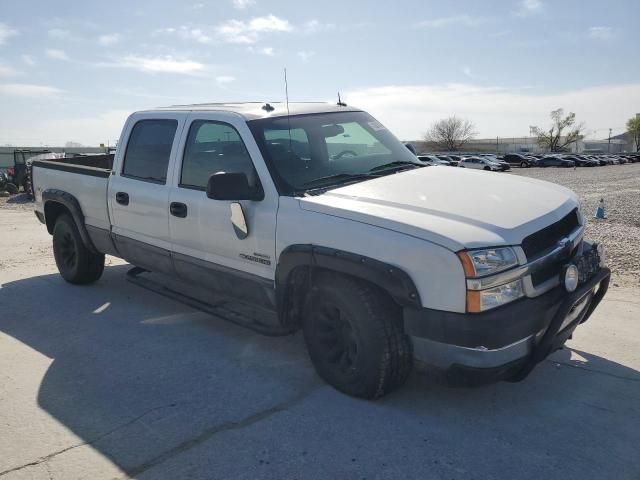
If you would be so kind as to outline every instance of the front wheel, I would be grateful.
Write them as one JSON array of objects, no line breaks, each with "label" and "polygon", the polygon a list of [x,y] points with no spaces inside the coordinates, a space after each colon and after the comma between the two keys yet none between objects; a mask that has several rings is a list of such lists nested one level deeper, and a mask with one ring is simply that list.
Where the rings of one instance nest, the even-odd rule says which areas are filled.
[{"label": "front wheel", "polygon": [[401,309],[388,297],[376,288],[353,278],[331,273],[320,273],[317,278],[307,299],[303,319],[303,331],[310,357],[319,375],[328,383],[340,391],[352,396],[370,399],[381,397],[404,383],[412,369],[413,359],[412,345],[408,336],[401,329]]},{"label": "front wheel", "polygon": [[529,167],[529,164],[528,163],[523,161],[524,162],[521,162],[520,166],[521,168],[525,168]]},{"label": "front wheel", "polygon": [[490,171],[491,169],[490,167],[486,166],[482,169],[486,171]]},{"label": "front wheel", "polygon": [[87,284],[92,283],[99,279],[103,272],[105,257],[101,254],[95,254],[88,250],[81,238],[80,234],[74,221],[70,215],[62,214],[56,221],[53,233],[53,248],[56,264],[61,275],[67,282],[74,284]]}]

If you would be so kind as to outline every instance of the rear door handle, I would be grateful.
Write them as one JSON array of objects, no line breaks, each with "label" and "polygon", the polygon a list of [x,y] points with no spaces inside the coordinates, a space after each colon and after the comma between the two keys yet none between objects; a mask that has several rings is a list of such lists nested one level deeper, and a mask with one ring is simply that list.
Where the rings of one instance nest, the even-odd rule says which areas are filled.
[{"label": "rear door handle", "polygon": [[116,195],[116,202],[123,205],[128,205],[129,203],[129,196],[127,193],[123,192],[117,192]]},{"label": "rear door handle", "polygon": [[186,204],[179,202],[172,202],[170,205],[170,213],[174,216],[181,218],[183,218],[187,217],[187,215],[188,209]]}]

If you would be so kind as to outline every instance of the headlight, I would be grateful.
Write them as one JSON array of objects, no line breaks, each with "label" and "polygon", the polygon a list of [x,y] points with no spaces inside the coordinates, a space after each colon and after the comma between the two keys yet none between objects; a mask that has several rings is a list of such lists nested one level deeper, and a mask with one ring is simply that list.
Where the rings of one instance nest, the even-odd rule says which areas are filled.
[{"label": "headlight", "polygon": [[496,287],[479,291],[467,291],[467,311],[476,313],[488,310],[511,302],[523,296],[524,295],[522,281],[523,280],[519,279]]},{"label": "headlight", "polygon": [[458,255],[462,263],[466,277],[478,277],[493,274],[510,268],[518,265],[518,261],[514,250],[510,247],[499,247],[501,248],[483,249],[458,252]]}]

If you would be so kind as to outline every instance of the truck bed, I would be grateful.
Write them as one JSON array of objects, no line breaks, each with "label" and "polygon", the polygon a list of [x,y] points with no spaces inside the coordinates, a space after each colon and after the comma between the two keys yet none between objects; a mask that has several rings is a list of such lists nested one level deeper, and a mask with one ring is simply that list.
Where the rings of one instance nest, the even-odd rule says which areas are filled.
[{"label": "truck bed", "polygon": [[111,172],[113,166],[114,154],[102,154],[100,155],[88,155],[74,156],[55,159],[43,160],[37,160],[33,161],[32,166],[36,166],[58,170],[69,171],[73,173],[86,174],[94,169]]},{"label": "truck bed", "polygon": [[110,225],[107,198],[108,179],[111,174],[114,157],[113,153],[102,155],[89,155],[47,160],[35,160],[31,166],[31,180],[35,197],[36,211],[44,213],[42,195],[43,191],[60,190],[70,193],[77,199],[85,218],[85,223],[89,226],[110,230]]}]

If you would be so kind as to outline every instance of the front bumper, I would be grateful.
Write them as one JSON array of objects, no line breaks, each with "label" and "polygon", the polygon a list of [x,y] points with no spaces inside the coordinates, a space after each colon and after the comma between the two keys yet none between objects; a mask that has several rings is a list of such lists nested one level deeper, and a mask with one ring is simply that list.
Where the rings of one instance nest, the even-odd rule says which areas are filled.
[{"label": "front bumper", "polygon": [[535,298],[524,298],[500,308],[477,314],[465,314],[424,309],[418,310],[407,308],[404,313],[405,332],[412,337],[415,359],[418,366],[427,366],[444,372],[448,382],[456,384],[479,384],[503,380],[519,381],[525,378],[537,364],[563,345],[579,324],[587,320],[607,292],[610,278],[610,269],[601,268],[573,293],[567,293],[561,285]]}]

